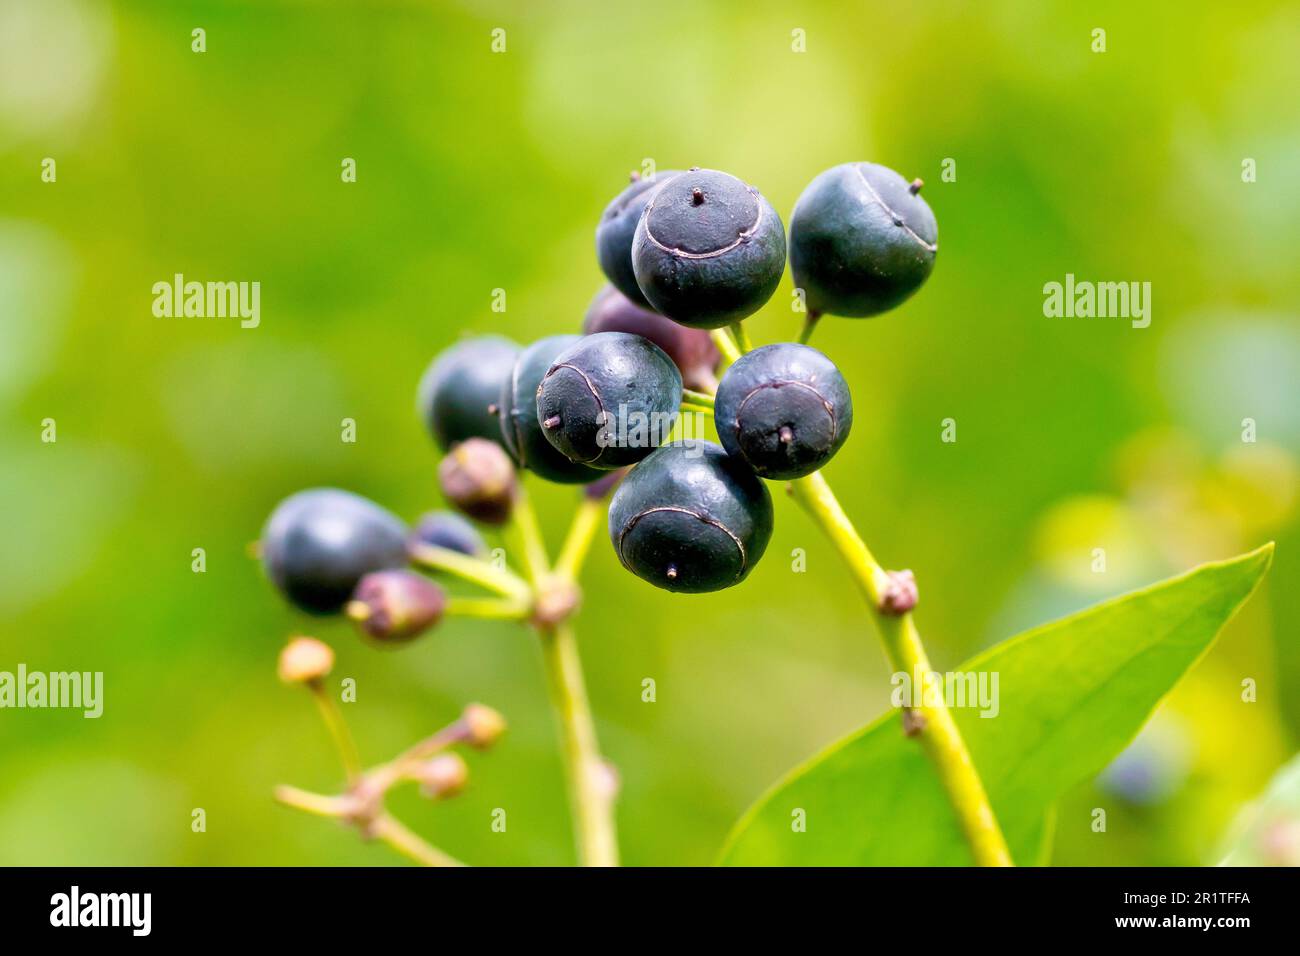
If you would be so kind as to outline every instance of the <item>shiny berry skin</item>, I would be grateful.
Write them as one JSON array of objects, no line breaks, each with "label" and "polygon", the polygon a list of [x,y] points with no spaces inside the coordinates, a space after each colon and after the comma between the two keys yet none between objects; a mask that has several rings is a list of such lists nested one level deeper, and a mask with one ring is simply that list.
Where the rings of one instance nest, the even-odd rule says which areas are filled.
[{"label": "shiny berry skin", "polygon": [[919,197],[920,179],[910,184],[890,168],[860,161],[834,167],[818,175],[799,197],[792,215],[790,229],[790,259],[795,285],[804,291],[809,312],[866,318],[896,307],[916,292],[932,272],[937,248],[937,222],[927,203]]},{"label": "shiny berry skin", "polygon": [[291,602],[309,613],[328,614],[342,610],[363,575],[380,570],[404,567],[407,563],[407,529],[397,517],[367,499],[342,490],[325,488],[300,491],[281,502],[270,516],[261,536],[261,559],[268,577]]},{"label": "shiny berry skin", "polygon": [[646,204],[656,188],[677,175],[680,171],[662,171],[651,177],[637,177],[617,196],[606,207],[596,228],[596,247],[599,264],[609,281],[631,301],[643,307],[649,306],[637,284],[632,264],[631,252],[634,235]]},{"label": "shiny berry skin", "polygon": [[500,434],[505,447],[517,464],[552,482],[571,484],[587,483],[603,477],[602,471],[570,460],[553,446],[544,434],[537,415],[537,391],[542,379],[560,353],[580,340],[578,335],[558,335],[542,339],[527,347],[520,355],[511,374],[506,380],[498,400],[500,411]]},{"label": "shiny berry skin", "polygon": [[808,475],[825,465],[847,439],[852,423],[852,405],[848,385],[836,366],[823,353],[802,344],[781,343],[764,346],[745,354],[726,371],[715,398],[715,425],[726,452],[742,459],[763,478],[786,480]]},{"label": "shiny berry skin", "polygon": [[537,395],[537,415],[546,439],[568,459],[608,471],[642,460],[668,437],[676,420],[682,399],[682,378],[676,366],[664,351],[642,336],[621,332],[603,332],[586,336],[558,355],[541,381]]},{"label": "shiny berry skin", "polygon": [[449,511],[434,511],[423,515],[409,535],[411,543],[445,548],[473,557],[484,557],[488,552],[487,545],[477,529],[465,517]]},{"label": "shiny berry skin", "polygon": [[775,210],[756,189],[723,172],[696,169],[677,175],[654,191],[636,230],[631,254],[638,287],[655,310],[684,325],[704,329],[718,328],[749,316],[766,303],[776,289],[785,267],[786,247],[783,225]]},{"label": "shiny berry skin", "polygon": [[583,334],[611,331],[626,332],[643,336],[665,351],[678,367],[685,387],[693,390],[713,392],[717,385],[716,371],[721,361],[721,355],[708,332],[701,329],[688,328],[630,300],[614,286],[607,284],[597,294],[590,305],[583,322]]},{"label": "shiny berry skin", "polygon": [[438,446],[444,451],[469,437],[480,437],[500,442],[500,432],[496,404],[521,350],[517,344],[499,336],[485,336],[464,340],[443,351],[431,364],[421,379],[417,397],[418,412]]},{"label": "shiny berry skin", "polygon": [[729,456],[720,446],[708,441],[693,441],[659,448],[629,473],[614,494],[609,513],[609,534],[624,567],[655,586],[674,592],[695,593],[714,591],[733,586],[744,579],[762,556],[773,530],[773,508],[767,486],[739,459]]}]

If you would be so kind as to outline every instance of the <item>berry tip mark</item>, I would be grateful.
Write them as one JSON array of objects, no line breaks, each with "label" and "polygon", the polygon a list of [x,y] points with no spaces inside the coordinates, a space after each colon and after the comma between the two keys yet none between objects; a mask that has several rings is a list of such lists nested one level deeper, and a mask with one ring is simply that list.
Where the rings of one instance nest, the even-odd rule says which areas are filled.
[{"label": "berry tip mark", "polygon": [[697,187],[692,190],[692,204],[696,206],[703,204],[704,200],[704,194],[700,188]]},{"label": "berry tip mark", "polygon": [[549,430],[553,430],[558,427],[559,427],[562,421],[561,417],[557,415],[552,415],[543,422],[543,426]]},{"label": "berry tip mark", "polygon": [[920,177],[913,180],[908,189],[909,193],[914,196],[918,194],[922,188],[924,184],[923,180]]}]

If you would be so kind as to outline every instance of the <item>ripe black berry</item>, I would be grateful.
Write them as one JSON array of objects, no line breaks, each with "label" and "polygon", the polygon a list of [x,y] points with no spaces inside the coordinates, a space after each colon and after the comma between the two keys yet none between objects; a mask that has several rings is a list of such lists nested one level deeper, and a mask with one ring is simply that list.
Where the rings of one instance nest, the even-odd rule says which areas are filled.
[{"label": "ripe black berry", "polygon": [[784,231],[778,214],[756,189],[725,173],[711,170],[692,170],[674,177],[654,191],[637,227],[632,254],[634,270],[639,288],[653,308],[679,323],[696,328],[718,328],[754,313],[773,295],[784,269],[786,250]]},{"label": "ripe black berry", "polygon": [[270,516],[261,538],[262,563],[270,579],[289,600],[304,610],[321,615],[342,610],[360,579],[370,572],[406,566],[406,528],[398,518],[365,498],[341,490],[325,488],[302,491],[282,501]]},{"label": "ripe black berry", "polygon": [[611,331],[626,332],[643,336],[665,351],[678,367],[685,387],[694,390],[712,392],[717,387],[716,370],[722,358],[708,331],[688,328],[632,301],[614,286],[607,284],[597,294],[588,309],[583,324],[583,334]]},{"label": "ripe black berry", "polygon": [[715,423],[721,442],[729,454],[743,458],[758,475],[772,479],[794,479],[811,473],[822,467],[845,442],[852,424],[852,406],[848,386],[839,370],[824,354],[804,345],[781,343],[761,347],[745,354],[726,371],[716,396]]},{"label": "ripe black berry", "polygon": [[476,528],[462,516],[450,511],[434,511],[424,515],[411,532],[409,540],[415,544],[442,547],[475,557],[484,557],[488,551],[486,543]]},{"label": "ripe black berry", "polygon": [[481,437],[500,442],[500,431],[495,403],[499,401],[504,382],[508,379],[521,348],[517,344],[496,335],[465,340],[449,348],[436,357],[421,379],[417,399],[418,410],[436,443],[444,452],[457,443],[471,437]]},{"label": "ripe black berry", "polygon": [[937,249],[937,225],[931,209],[919,195],[920,179],[910,184],[888,167],[863,162],[838,165],[818,175],[798,199],[790,223],[790,261],[796,287],[804,290],[809,311],[851,317],[873,316],[897,306],[918,290],[931,273]]},{"label": "ripe black berry", "polygon": [[676,366],[664,351],[644,337],[622,332],[602,332],[584,337],[557,356],[542,380],[537,393],[537,415],[546,439],[568,459],[608,471],[640,461],[665,440],[676,420],[682,397],[682,378]]},{"label": "ripe black berry", "polygon": [[742,581],[762,556],[773,529],[772,501],[764,483],[742,462],[712,442],[696,441],[659,448],[630,472],[615,492],[609,511],[609,532],[620,561],[633,573],[660,588],[676,592],[695,593],[724,589]]},{"label": "ripe black berry", "polygon": [[507,377],[498,400],[501,414],[500,433],[505,446],[518,464],[553,482],[574,484],[591,482],[603,476],[603,471],[570,460],[552,445],[545,435],[537,414],[537,391],[543,377],[559,354],[581,339],[576,335],[559,335],[545,338],[527,347],[518,357],[511,375]]},{"label": "ripe black berry", "polygon": [[606,206],[596,229],[596,250],[601,268],[610,282],[630,300],[644,307],[649,306],[637,284],[632,264],[631,253],[634,235],[646,204],[656,188],[678,174],[678,171],[662,171],[651,177],[637,178]]}]

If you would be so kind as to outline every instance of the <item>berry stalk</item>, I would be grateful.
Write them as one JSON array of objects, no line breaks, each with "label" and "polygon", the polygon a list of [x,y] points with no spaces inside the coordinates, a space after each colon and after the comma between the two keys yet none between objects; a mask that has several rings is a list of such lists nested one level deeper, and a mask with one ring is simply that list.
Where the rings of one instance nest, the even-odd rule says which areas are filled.
[{"label": "berry stalk", "polygon": [[600,756],[574,633],[567,623],[541,628],[540,634],[548,688],[553,707],[559,723],[566,775],[575,824],[580,862],[585,866],[617,866],[619,862],[616,834],[613,819],[613,789],[609,770]]},{"label": "berry stalk", "polygon": [[447,572],[505,597],[525,601],[532,595],[528,583],[511,571],[497,567],[486,561],[443,547],[418,543],[409,545],[409,555],[411,563],[428,570]]},{"label": "berry stalk", "polygon": [[[820,472],[790,482],[793,497],[831,539],[867,599],[892,668],[909,674],[928,673],[932,670],[910,610],[896,613],[895,579],[878,564]],[[1014,864],[980,778],[948,707],[941,701],[904,712],[906,732],[917,737],[940,777],[978,866],[1010,866]]]},{"label": "berry stalk", "polygon": [[[619,860],[613,813],[614,789],[610,782],[611,772],[601,758],[574,631],[562,617],[556,621],[538,620],[537,625],[548,692],[559,728],[561,747],[580,863],[585,866],[618,866]],[[550,567],[537,519],[529,498],[520,491],[514,506],[513,523],[523,542],[530,582],[542,606],[545,593],[571,591],[593,536],[600,525],[600,502],[584,497],[553,572]]]},{"label": "berry stalk", "polygon": [[[792,496],[831,540],[866,597],[891,666],[906,673],[929,673],[932,669],[910,611],[916,595],[903,593],[901,576],[891,575],[880,566],[838,501],[820,470],[789,483]],[[944,702],[904,711],[905,733],[918,736],[943,785],[978,866],[1010,866],[1014,864],[980,778],[959,731]],[[710,333],[728,365],[741,357],[730,332],[719,328]],[[812,317],[805,330],[810,333],[817,319]]]}]

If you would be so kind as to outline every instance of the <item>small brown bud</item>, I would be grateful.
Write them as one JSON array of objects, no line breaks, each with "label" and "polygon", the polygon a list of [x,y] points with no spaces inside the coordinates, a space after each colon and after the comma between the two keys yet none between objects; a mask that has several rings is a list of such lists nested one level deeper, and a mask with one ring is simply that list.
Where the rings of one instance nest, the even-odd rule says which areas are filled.
[{"label": "small brown bud", "polygon": [[302,636],[292,638],[280,654],[277,667],[279,679],[286,683],[304,683],[319,680],[328,675],[332,669],[335,656],[333,650],[326,644],[314,638]]},{"label": "small brown bud", "polygon": [[556,624],[570,616],[581,602],[581,590],[574,585],[558,582],[553,582],[539,591],[534,604],[532,618],[538,624],[543,626]]},{"label": "small brown bud", "polygon": [[454,796],[463,790],[468,780],[469,771],[464,759],[453,751],[435,756],[421,764],[411,775],[420,783],[421,794],[431,799],[441,799]]},{"label": "small brown bud", "polygon": [[914,737],[920,734],[926,728],[927,720],[924,714],[910,707],[903,707],[902,712],[902,725],[905,736]]},{"label": "small brown bud", "polygon": [[514,466],[505,451],[497,444],[482,438],[474,437],[460,443],[452,449],[439,465],[438,474],[441,489],[448,502],[470,517],[485,523],[497,525],[505,523],[510,516],[514,501],[517,479]]},{"label": "small brown bud", "polygon": [[403,641],[414,637],[437,624],[446,606],[446,594],[439,585],[415,572],[404,570],[389,570],[370,573],[362,578],[346,608],[347,614],[370,636],[383,641]]},{"label": "small brown bud", "polygon": [[913,572],[909,570],[887,572],[888,581],[881,595],[880,612],[892,616],[899,616],[912,610],[918,602],[918,591]]},{"label": "small brown bud", "polygon": [[507,724],[505,718],[496,710],[485,705],[474,703],[467,706],[461,716],[468,732],[468,743],[478,749],[486,749],[492,746],[506,730]]}]

